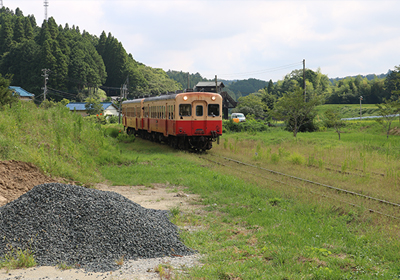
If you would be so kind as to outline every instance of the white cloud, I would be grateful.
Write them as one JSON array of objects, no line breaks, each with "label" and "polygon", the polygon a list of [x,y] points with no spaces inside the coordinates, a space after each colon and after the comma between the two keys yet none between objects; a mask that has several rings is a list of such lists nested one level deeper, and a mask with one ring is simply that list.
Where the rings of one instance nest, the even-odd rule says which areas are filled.
[{"label": "white cloud", "polygon": [[[57,23],[79,26],[81,31],[85,30],[98,37],[102,31],[111,32],[138,61],[151,66],[184,71],[198,72],[210,79],[216,74],[227,74],[249,72],[275,68],[285,65],[299,63],[305,58],[309,67],[315,70],[320,66],[322,72],[333,77],[351,75],[358,72],[364,74],[386,71],[400,63],[400,51],[398,47],[400,39],[400,23],[397,18],[400,2],[380,0],[358,1],[307,1],[229,0],[180,0],[104,0],[100,1],[88,0],[49,0],[49,16],[53,16]],[[11,4],[13,10],[19,5],[25,15],[34,14],[40,26],[44,15],[43,0],[4,0],[4,5]],[[266,71],[257,78],[278,80],[292,70],[286,68],[280,71]],[[236,77],[227,75],[231,78],[249,78],[249,76],[240,76]]]}]

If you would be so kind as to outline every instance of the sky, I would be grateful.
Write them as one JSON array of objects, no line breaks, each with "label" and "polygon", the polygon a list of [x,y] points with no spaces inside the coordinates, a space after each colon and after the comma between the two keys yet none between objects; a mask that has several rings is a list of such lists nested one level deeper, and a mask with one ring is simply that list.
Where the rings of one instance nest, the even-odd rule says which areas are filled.
[{"label": "sky", "polygon": [[[341,0],[332,1],[324,0],[301,1],[277,0],[109,0],[48,0],[47,17],[53,17],[58,25],[78,26],[81,32],[84,30],[99,37],[103,31],[112,34],[137,61],[152,67],[200,74],[209,79],[217,78],[230,80],[254,78],[267,81],[281,80],[294,69],[302,69],[304,59],[306,68],[323,73],[330,78],[385,73],[400,65],[400,0],[365,0],[361,1]],[[0,0],[4,6],[14,11],[17,7],[21,9],[24,15],[34,15],[40,27],[45,17],[45,0]]]}]

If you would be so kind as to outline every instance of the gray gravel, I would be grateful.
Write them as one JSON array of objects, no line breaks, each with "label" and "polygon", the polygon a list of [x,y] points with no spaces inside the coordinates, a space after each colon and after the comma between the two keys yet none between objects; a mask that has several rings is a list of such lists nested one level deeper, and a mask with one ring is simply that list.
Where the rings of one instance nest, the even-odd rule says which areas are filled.
[{"label": "gray gravel", "polygon": [[30,191],[13,201],[0,208],[0,257],[6,253],[10,245],[14,248],[31,248],[39,265],[48,265],[52,266],[62,263],[74,266],[78,265],[87,271],[102,272],[118,269],[116,261],[122,257],[126,260],[192,255],[196,252],[186,246],[180,241],[177,227],[168,220],[169,211],[147,209],[116,193],[84,188],[79,186],[56,183],[37,185]]}]

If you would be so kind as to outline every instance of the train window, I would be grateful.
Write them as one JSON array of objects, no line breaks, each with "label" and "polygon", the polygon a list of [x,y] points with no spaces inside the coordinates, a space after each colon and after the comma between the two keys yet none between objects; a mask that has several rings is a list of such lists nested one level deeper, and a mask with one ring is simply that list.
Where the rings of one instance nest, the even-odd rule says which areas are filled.
[{"label": "train window", "polygon": [[180,104],[179,107],[179,115],[182,116],[191,116],[191,104]]},{"label": "train window", "polygon": [[219,108],[219,104],[209,104],[208,107],[208,116],[218,116],[220,115]]},{"label": "train window", "polygon": [[196,116],[203,116],[203,106],[201,105],[197,105],[196,108]]}]

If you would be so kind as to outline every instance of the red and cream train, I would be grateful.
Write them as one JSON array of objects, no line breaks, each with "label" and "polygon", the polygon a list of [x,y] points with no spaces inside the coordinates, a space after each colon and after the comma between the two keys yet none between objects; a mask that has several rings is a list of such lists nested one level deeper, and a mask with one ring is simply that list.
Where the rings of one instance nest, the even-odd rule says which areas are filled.
[{"label": "red and cream train", "polygon": [[134,134],[146,139],[159,142],[165,142],[174,148],[204,151],[212,148],[212,142],[216,141],[222,134],[222,98],[220,94],[205,92],[186,92],[124,101],[122,107],[123,124],[128,134]]}]

